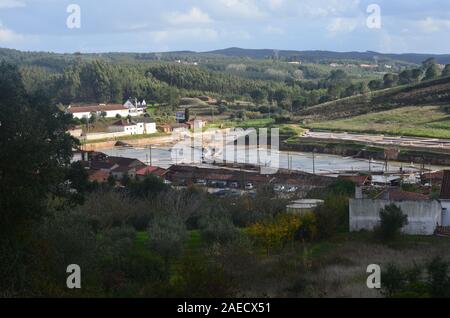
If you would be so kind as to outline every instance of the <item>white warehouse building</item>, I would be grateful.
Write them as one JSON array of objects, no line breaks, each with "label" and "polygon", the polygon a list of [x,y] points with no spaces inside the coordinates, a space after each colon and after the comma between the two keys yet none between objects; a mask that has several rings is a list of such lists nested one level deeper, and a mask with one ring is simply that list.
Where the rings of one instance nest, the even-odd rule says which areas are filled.
[{"label": "white warehouse building", "polygon": [[119,116],[124,118],[130,116],[134,117],[141,116],[145,113],[145,107],[140,104],[134,105],[128,101],[124,105],[118,104],[105,104],[93,105],[73,106],[69,106],[66,112],[72,114],[74,118],[80,119],[84,119],[89,118],[94,114],[100,118],[103,114],[105,118],[115,118]]}]

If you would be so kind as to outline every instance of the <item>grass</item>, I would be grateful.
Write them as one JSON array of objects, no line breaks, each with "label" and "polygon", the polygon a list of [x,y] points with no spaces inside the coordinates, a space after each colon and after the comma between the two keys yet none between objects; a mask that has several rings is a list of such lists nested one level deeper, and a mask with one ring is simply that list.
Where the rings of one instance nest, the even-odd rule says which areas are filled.
[{"label": "grass", "polygon": [[224,120],[216,121],[213,123],[209,123],[206,128],[208,129],[211,128],[215,129],[220,128],[245,128],[243,129],[252,128],[268,128],[274,124],[276,120],[269,118],[264,118],[263,119],[259,119],[237,120]]},{"label": "grass", "polygon": [[309,124],[309,128],[351,132],[370,133],[379,133],[393,135],[439,138],[450,138],[450,115],[441,110],[439,106],[426,106],[420,107],[410,106],[387,111],[362,115],[346,119],[342,119],[320,122]]},{"label": "grass", "polygon": [[168,134],[160,132],[158,132],[154,134],[142,135],[135,135],[125,136],[118,138],[108,138],[93,140],[85,140],[81,141],[82,145],[99,143],[103,142],[112,141],[118,141],[135,140],[147,138],[156,138],[161,137],[168,136]]},{"label": "grass", "polygon": [[[371,232],[359,232],[357,233],[341,233],[331,239],[325,241],[308,243],[304,245],[298,244],[288,247],[279,253],[273,253],[269,256],[261,249],[256,246],[252,248],[252,253],[240,260],[238,255],[229,269],[239,278],[240,286],[247,296],[261,297],[261,295],[283,297],[381,297],[380,293],[375,290],[369,290],[366,285],[367,274],[366,269],[369,264],[379,264],[383,269],[391,262],[403,268],[411,267],[415,262],[423,266],[437,255],[441,255],[449,262],[450,256],[442,252],[450,249],[450,239],[441,237],[403,236],[394,244],[382,245],[374,240]],[[189,231],[185,246],[185,254],[194,256],[205,247],[199,231]],[[135,242],[135,246],[140,254],[148,258],[157,256],[150,251],[147,245],[148,233],[144,231],[137,234]],[[180,263],[176,261],[173,265],[171,271],[171,281],[176,283],[180,276]],[[240,229],[243,235],[248,234],[246,229]]]}]

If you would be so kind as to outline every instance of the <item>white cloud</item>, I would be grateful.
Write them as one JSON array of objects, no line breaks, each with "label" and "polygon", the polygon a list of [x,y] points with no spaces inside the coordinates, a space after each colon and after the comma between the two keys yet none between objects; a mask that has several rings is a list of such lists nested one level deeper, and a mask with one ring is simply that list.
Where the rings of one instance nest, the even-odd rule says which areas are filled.
[{"label": "white cloud", "polygon": [[0,0],[0,9],[10,8],[25,7],[25,3],[21,1],[17,0]]},{"label": "white cloud", "polygon": [[224,14],[228,16],[226,17],[246,18],[250,19],[259,18],[266,16],[266,13],[263,12],[257,4],[257,2],[253,0],[218,0],[216,1],[210,1],[210,3],[217,12],[219,14]]},{"label": "white cloud", "polygon": [[281,35],[285,33],[285,30],[282,28],[270,25],[269,25],[265,27],[264,31],[266,34],[275,35]]},{"label": "white cloud", "polygon": [[284,2],[284,0],[267,0],[269,8],[273,10],[275,10],[283,6]]},{"label": "white cloud", "polygon": [[0,43],[4,44],[5,43],[14,43],[22,41],[24,38],[23,36],[3,26],[1,22],[0,23]]},{"label": "white cloud", "polygon": [[204,12],[200,9],[196,7],[193,7],[190,11],[186,13],[176,12],[168,14],[166,16],[167,21],[171,24],[177,25],[188,24],[208,24],[213,22],[212,20],[207,13]]},{"label": "white cloud", "polygon": [[163,43],[186,42],[202,42],[215,41],[219,38],[219,34],[216,30],[209,28],[191,28],[187,29],[171,29],[151,32],[150,34],[152,38],[155,43]]},{"label": "white cloud", "polygon": [[352,32],[358,27],[359,23],[359,19],[351,18],[344,18],[338,17],[340,18],[333,18],[327,28],[328,31],[333,34],[340,33],[347,33]]},{"label": "white cloud", "polygon": [[359,11],[360,0],[302,0],[297,6],[299,15],[310,18],[314,18],[336,16],[340,16],[353,15]]},{"label": "white cloud", "polygon": [[418,26],[421,32],[422,31],[428,33],[441,32],[439,31],[449,30],[450,28],[450,20],[436,19],[431,17],[427,17],[427,18],[418,22]]}]

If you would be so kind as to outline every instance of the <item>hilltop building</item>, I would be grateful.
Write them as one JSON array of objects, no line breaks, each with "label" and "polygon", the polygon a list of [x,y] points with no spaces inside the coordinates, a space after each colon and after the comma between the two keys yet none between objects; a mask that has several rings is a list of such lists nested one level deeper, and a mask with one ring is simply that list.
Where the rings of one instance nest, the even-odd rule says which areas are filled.
[{"label": "hilltop building", "polygon": [[135,102],[135,105],[129,101],[122,105],[120,104],[99,104],[97,105],[91,104],[75,106],[76,105],[71,105],[67,108],[66,112],[72,114],[74,118],[80,119],[84,119],[89,118],[93,115],[100,117],[111,118],[133,116],[131,117],[141,116],[145,113],[146,105],[145,99],[142,103]]}]

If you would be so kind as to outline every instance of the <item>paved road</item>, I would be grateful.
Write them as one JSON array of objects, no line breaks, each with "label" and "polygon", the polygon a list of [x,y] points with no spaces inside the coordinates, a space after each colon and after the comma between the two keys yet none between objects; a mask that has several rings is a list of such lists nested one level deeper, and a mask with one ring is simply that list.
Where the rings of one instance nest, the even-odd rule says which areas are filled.
[{"label": "paved road", "polygon": [[420,137],[397,137],[381,135],[364,134],[346,133],[320,132],[310,132],[305,133],[304,137],[309,138],[352,141],[368,143],[377,145],[390,146],[398,146],[409,147],[424,148],[442,150],[450,150],[450,139],[418,138]]}]

